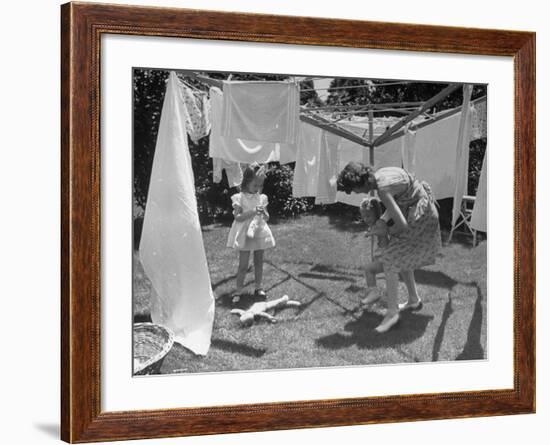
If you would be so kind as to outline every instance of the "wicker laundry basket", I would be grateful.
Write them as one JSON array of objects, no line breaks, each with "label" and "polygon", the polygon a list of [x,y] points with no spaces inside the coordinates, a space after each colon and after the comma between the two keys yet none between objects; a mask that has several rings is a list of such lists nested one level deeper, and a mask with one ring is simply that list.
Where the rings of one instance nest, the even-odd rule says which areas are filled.
[{"label": "wicker laundry basket", "polygon": [[151,323],[135,323],[133,329],[133,339],[134,375],[141,375],[159,374],[162,363],[165,357],[172,348],[174,341],[174,335],[168,328]]}]

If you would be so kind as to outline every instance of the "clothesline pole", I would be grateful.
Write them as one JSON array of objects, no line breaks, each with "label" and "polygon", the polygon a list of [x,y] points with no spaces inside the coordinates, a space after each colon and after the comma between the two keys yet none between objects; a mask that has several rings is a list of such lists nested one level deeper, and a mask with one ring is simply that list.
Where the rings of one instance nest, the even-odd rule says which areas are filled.
[{"label": "clothesline pole", "polygon": [[374,167],[374,144],[373,146],[374,138],[374,114],[372,110],[371,109],[368,113],[368,117],[369,121],[368,120],[369,136],[369,162],[371,167]]},{"label": "clothesline pole", "polygon": [[419,108],[403,118],[387,130],[373,142],[375,146],[380,145],[387,141],[392,134],[399,130],[424,112],[458,89],[462,87],[463,84],[458,83],[454,83],[449,85],[437,94],[427,101]]},{"label": "clothesline pole", "polygon": [[[373,110],[369,110],[368,115],[369,140],[369,163],[372,168],[374,168],[374,144],[373,146],[374,138],[374,115]],[[374,237],[370,236],[371,254],[371,261],[374,261],[375,252],[374,245]],[[371,195],[374,196],[374,191],[375,190],[371,191]]]},{"label": "clothesline pole", "polygon": [[300,120],[304,122],[324,130],[335,135],[342,137],[360,145],[367,147],[369,146],[369,142],[363,138],[333,123],[328,120],[316,115],[313,117],[309,115],[304,114],[300,114]]}]

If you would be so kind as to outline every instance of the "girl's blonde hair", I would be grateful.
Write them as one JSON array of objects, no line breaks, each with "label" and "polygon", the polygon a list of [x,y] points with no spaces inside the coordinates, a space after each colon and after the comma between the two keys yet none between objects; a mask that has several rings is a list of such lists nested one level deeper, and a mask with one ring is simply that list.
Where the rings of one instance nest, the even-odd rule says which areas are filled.
[{"label": "girl's blonde hair", "polygon": [[265,179],[267,171],[265,166],[257,163],[253,163],[246,167],[243,173],[243,178],[240,186],[240,190],[246,192],[250,183],[256,178],[260,178],[263,180]]},{"label": "girl's blonde hair", "polygon": [[365,212],[373,212],[378,220],[381,216],[383,211],[382,208],[382,203],[379,198],[375,197],[369,197],[362,200],[360,204],[360,211],[362,215]]}]

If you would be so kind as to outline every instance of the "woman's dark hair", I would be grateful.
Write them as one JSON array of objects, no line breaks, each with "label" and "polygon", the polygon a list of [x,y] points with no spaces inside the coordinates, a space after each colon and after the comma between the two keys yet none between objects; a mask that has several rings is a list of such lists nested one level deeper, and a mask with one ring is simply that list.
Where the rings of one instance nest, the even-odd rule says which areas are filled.
[{"label": "woman's dark hair", "polygon": [[246,192],[250,183],[257,177],[265,178],[266,172],[265,166],[261,166],[261,165],[257,163],[253,163],[246,167],[243,173],[243,178],[240,187],[241,192]]},{"label": "woman's dark hair", "polygon": [[348,194],[352,192],[354,188],[359,188],[370,182],[374,172],[373,168],[358,162],[349,162],[339,174],[337,184],[337,188],[339,191],[343,191]]}]

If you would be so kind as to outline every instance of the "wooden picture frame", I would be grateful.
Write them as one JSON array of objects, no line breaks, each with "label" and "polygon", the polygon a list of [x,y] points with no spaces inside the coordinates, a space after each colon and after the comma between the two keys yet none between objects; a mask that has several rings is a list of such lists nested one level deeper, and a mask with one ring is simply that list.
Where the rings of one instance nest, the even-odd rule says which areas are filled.
[{"label": "wooden picture frame", "polygon": [[[61,370],[61,437],[70,443],[330,426],[532,413],[535,409],[535,33],[526,32],[326,19],[96,4],[68,3],[61,6],[61,108],[62,112],[61,145],[61,222]],[[100,401],[100,279],[100,72],[101,38],[103,34],[158,36],[363,48],[506,56],[513,56],[515,77],[514,271],[514,389],[322,400],[197,408],[102,413]]]}]

